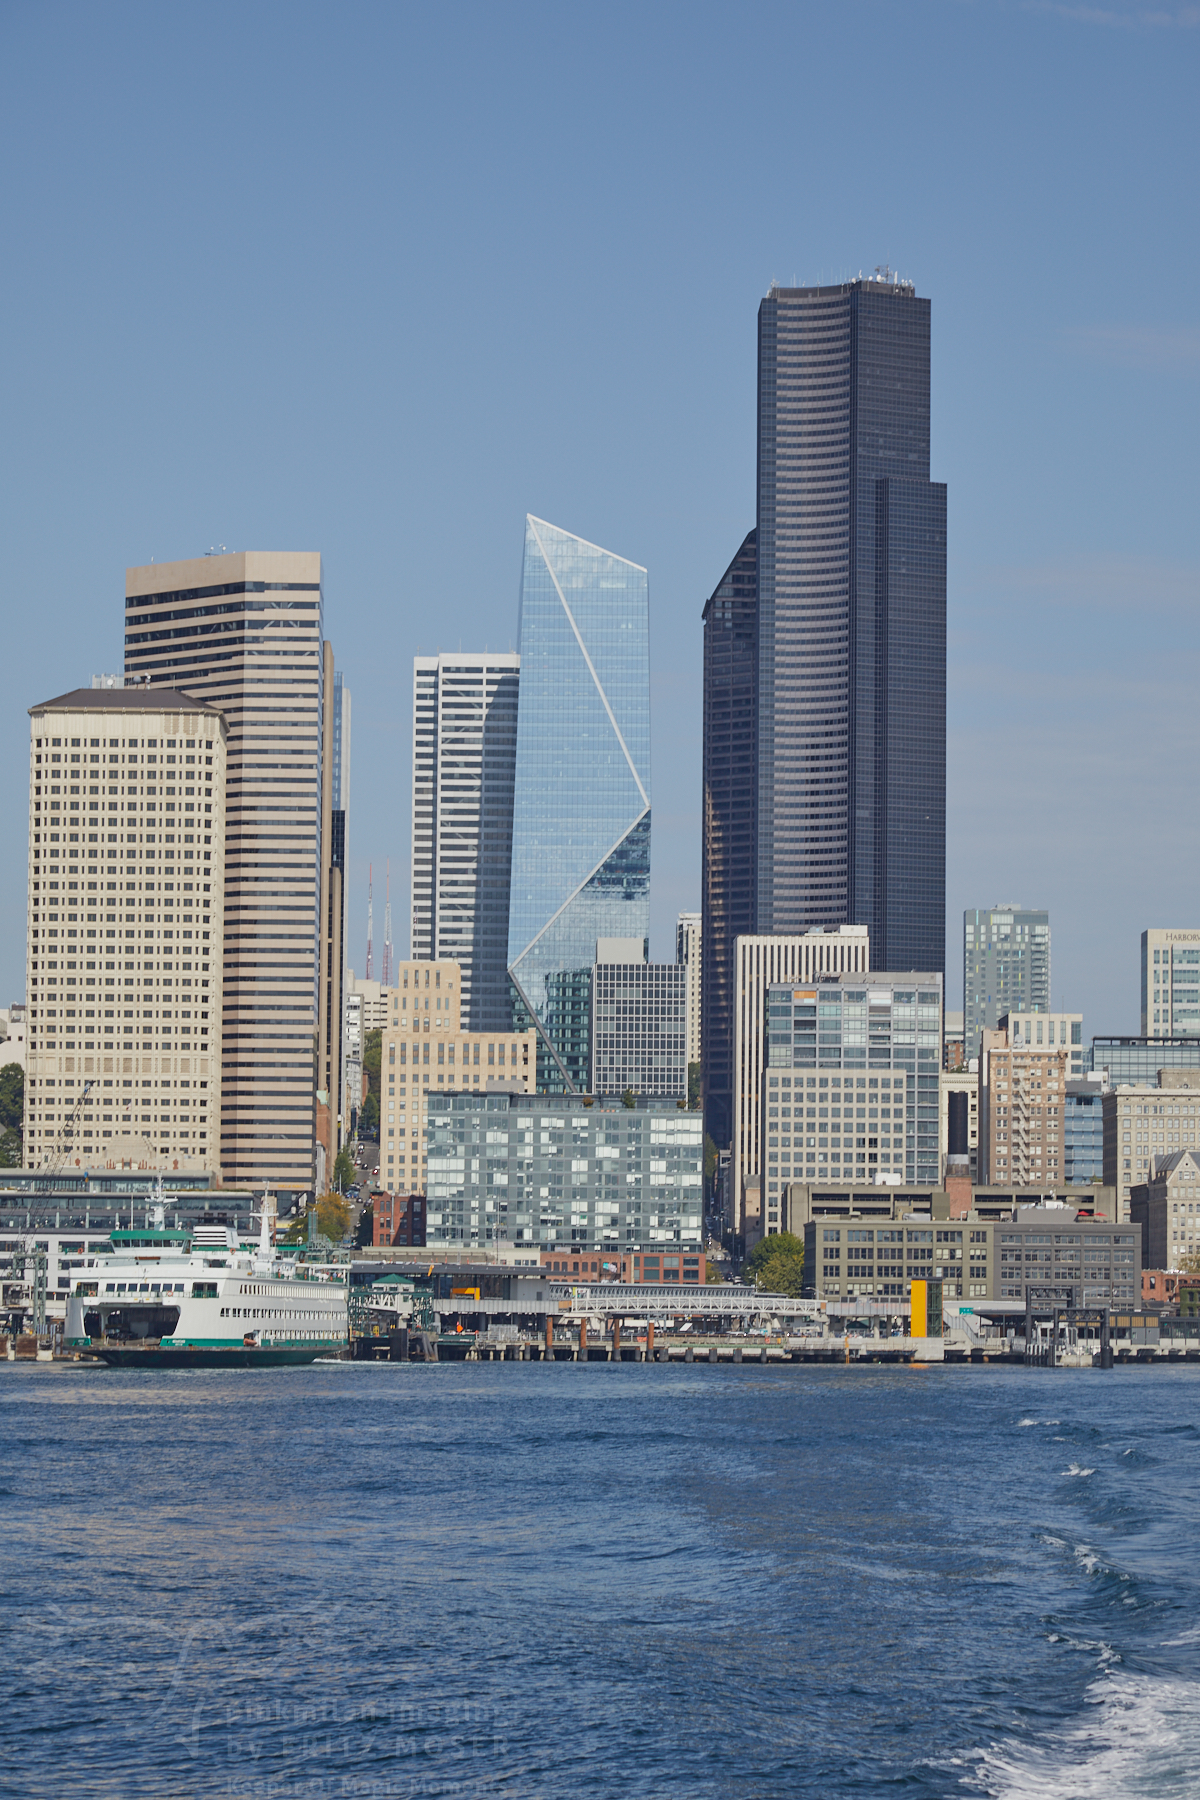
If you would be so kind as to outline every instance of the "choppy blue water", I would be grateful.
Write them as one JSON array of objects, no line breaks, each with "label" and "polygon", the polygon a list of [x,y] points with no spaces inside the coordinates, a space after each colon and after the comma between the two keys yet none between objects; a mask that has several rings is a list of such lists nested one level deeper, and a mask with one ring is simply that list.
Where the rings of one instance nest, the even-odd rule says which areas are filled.
[{"label": "choppy blue water", "polygon": [[7,1701],[0,1726],[0,1791],[35,1796],[683,1796],[1152,1797],[1195,1795],[1200,1785],[1200,1371],[1029,1372],[1009,1370],[510,1365],[399,1367],[344,1364],[257,1373],[146,1374],[0,1365],[0,1536]]}]

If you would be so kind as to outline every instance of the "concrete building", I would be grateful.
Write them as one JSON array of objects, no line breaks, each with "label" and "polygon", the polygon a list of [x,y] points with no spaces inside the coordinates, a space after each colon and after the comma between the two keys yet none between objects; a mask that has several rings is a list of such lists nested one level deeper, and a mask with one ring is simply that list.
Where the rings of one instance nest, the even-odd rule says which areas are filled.
[{"label": "concrete building", "polygon": [[1037,1044],[1011,1039],[1007,1030],[984,1028],[979,1075],[980,1179],[985,1182],[1008,1181],[1021,1185],[1062,1181],[1065,1167],[1064,1128],[1065,1088],[1069,1070],[1069,1047],[1062,1045]]},{"label": "concrete building", "polygon": [[1156,1167],[1151,1179],[1132,1188],[1130,1204],[1130,1221],[1140,1229],[1142,1265],[1151,1269],[1180,1271],[1187,1258],[1200,1256],[1200,1149],[1190,1148],[1170,1152]]},{"label": "concrete building", "polygon": [[956,1071],[967,1068],[973,1058],[968,1058],[965,1049],[964,1026],[964,1012],[947,1009],[945,1015],[944,1042],[944,1066],[947,1071]]},{"label": "concrete building", "polygon": [[0,1066],[15,1064],[24,1070],[25,1064],[28,1025],[25,1002],[14,1002],[9,1007],[0,1009]]},{"label": "concrete building", "polygon": [[321,847],[322,877],[319,929],[316,1126],[317,1144],[316,1190],[323,1193],[331,1182],[334,1161],[342,1142],[344,1097],[343,1068],[344,1047],[345,897],[346,840],[350,757],[350,695],[334,666],[333,648],[327,640],[323,648],[323,717]]},{"label": "concrete building", "polygon": [[30,1166],[219,1170],[221,1163],[223,900],[225,865],[226,724],[218,709],[179,691],[109,687],[76,690],[31,709],[27,971],[28,1023],[23,1156]]},{"label": "concrete building", "polygon": [[483,1033],[462,1030],[462,974],[457,962],[410,961],[398,965],[395,987],[386,991],[389,1010],[382,1037],[380,1112],[380,1184],[392,1192],[420,1194],[426,1193],[426,1145],[429,1093],[469,1087],[486,1091],[489,1083],[502,1083],[532,1094],[536,1085],[536,1035],[533,1030]]},{"label": "concrete building", "polygon": [[126,571],[125,679],[155,688],[183,688],[199,702],[220,708],[228,728],[227,819],[221,1164],[224,1180],[293,1194],[311,1189],[315,1176],[315,1093],[314,1044],[318,1007],[318,928],[322,883],[321,815],[324,671],[321,558],[308,552],[243,552],[133,568]]},{"label": "concrete building", "polygon": [[701,1251],[682,1248],[621,1251],[573,1246],[568,1250],[558,1246],[542,1250],[539,1257],[540,1266],[549,1275],[582,1283],[683,1284],[704,1286],[706,1279],[707,1259]]},{"label": "concrete building", "polygon": [[979,1055],[982,1030],[997,1028],[1003,1014],[1049,1013],[1051,998],[1051,937],[1048,911],[1026,910],[1015,904],[984,909],[968,909],[964,914],[963,969],[965,1055],[969,1058]]},{"label": "concrete building", "polygon": [[619,1098],[627,1091],[648,1097],[687,1100],[689,966],[685,963],[653,964],[644,959],[644,939],[598,939],[591,985],[591,1091],[599,1097]]},{"label": "concrete building", "polygon": [[1066,1304],[1132,1307],[1140,1297],[1142,1256],[1138,1232],[1113,1226],[1111,1219],[1089,1213],[1081,1217],[1072,1203],[1023,1204],[1020,1194],[1010,1195],[1007,1209],[997,1217],[978,1212],[950,1221],[934,1195],[897,1191],[881,1195],[837,1195],[832,1206],[818,1195],[812,1197],[810,1216],[791,1225],[805,1240],[805,1294],[824,1301],[854,1298],[905,1301],[915,1278],[942,1280],[945,1300],[970,1303],[980,1311],[990,1302],[1022,1309],[1030,1288],[1039,1302],[1058,1291]]},{"label": "concrete building", "polygon": [[946,1172],[946,1161],[950,1151],[950,1119],[952,1095],[962,1096],[966,1119],[967,1171],[973,1187],[979,1180],[979,1121],[978,1098],[979,1079],[977,1063],[974,1069],[943,1070],[939,1083],[939,1141],[940,1173],[943,1178]]},{"label": "concrete building", "polygon": [[869,933],[865,927],[845,925],[792,936],[738,936],[735,946],[734,977],[733,1090],[734,1098],[729,1190],[733,1210],[726,1223],[733,1232],[745,1235],[745,1185],[763,1169],[763,1071],[766,1048],[767,994],[773,983],[815,983],[819,978],[866,974],[870,961]]},{"label": "concrete building", "polygon": [[678,915],[676,941],[676,962],[687,969],[687,1033],[686,1058],[689,1065],[700,1064],[702,1060],[702,950],[700,913],[682,913]]},{"label": "concrete building", "polygon": [[766,1055],[760,1135],[764,1156],[762,1203],[764,1232],[777,1229],[779,1189],[789,1176],[819,1178],[838,1170],[845,1177],[939,1182],[938,1090],[942,1056],[941,975],[933,972],[900,975],[875,971],[864,985],[861,977],[838,976],[809,985],[773,984],[768,991]]},{"label": "concrete building", "polygon": [[1073,1080],[1082,1080],[1090,1060],[1083,1042],[1082,1015],[1070,1013],[1038,1013],[1015,1011],[1001,1014],[997,1029],[1008,1031],[1013,1047],[1066,1047],[1068,1052],[1068,1077]]},{"label": "concrete building", "polygon": [[428,1244],[483,1245],[504,1240],[516,1245],[596,1247],[615,1250],[701,1250],[703,1116],[662,1101],[639,1101],[632,1109],[583,1097],[473,1092],[429,1095]]},{"label": "concrete building", "polygon": [[512,1017],[507,961],[514,786],[520,657],[515,653],[461,653],[414,657],[412,898],[411,953],[417,960],[456,961],[462,971],[463,1025],[470,1030],[510,1030]]},{"label": "concrete building", "polygon": [[1200,1147],[1200,1068],[1160,1070],[1155,1083],[1123,1083],[1102,1093],[1104,1182],[1118,1191],[1123,1217],[1129,1218],[1133,1189],[1152,1180],[1158,1167],[1175,1151]]},{"label": "concrete building", "polygon": [[1153,928],[1143,931],[1141,939],[1141,1036],[1150,1039],[1200,1037],[1200,930]]}]

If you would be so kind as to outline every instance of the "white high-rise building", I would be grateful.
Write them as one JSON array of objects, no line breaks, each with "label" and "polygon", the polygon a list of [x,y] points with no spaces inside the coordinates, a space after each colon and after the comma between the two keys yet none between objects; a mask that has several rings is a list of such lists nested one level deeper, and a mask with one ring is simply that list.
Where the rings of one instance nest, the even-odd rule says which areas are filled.
[{"label": "white high-rise building", "polygon": [[1153,928],[1141,933],[1141,1037],[1162,1038],[1200,1036],[1200,930]]},{"label": "white high-rise building", "polygon": [[734,1100],[730,1195],[733,1211],[731,1225],[737,1233],[745,1230],[745,1189],[748,1178],[759,1176],[763,1167],[762,1116],[762,1079],[767,1017],[767,991],[774,982],[817,982],[822,975],[865,974],[870,966],[869,932],[865,925],[818,928],[800,935],[739,935],[735,947]]},{"label": "white high-rise building", "polygon": [[411,958],[419,961],[454,960],[460,968],[463,1030],[511,1030],[512,1018],[507,962],[514,780],[520,659],[516,653],[449,653],[414,658]]},{"label": "white high-rise building", "polygon": [[24,1150],[26,1166],[101,1171],[134,1167],[216,1172],[220,1167],[226,755],[227,730],[219,709],[179,691],[108,685],[76,690],[31,709],[27,985],[28,1000]]},{"label": "white high-rise building", "polygon": [[687,992],[688,1014],[687,1037],[687,1062],[698,1064],[701,1060],[701,915],[698,911],[678,914],[676,945],[676,962],[687,967]]}]

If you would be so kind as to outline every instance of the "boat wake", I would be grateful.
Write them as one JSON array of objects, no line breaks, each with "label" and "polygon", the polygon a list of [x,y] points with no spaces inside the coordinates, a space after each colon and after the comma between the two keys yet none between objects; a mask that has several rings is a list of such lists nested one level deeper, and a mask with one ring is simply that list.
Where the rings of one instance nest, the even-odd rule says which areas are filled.
[{"label": "boat wake", "polygon": [[1181,1800],[1195,1793],[1195,1770],[1200,1751],[1200,1682],[1133,1674],[1114,1668],[1098,1677],[1087,1689],[1085,1710],[1076,1721],[1031,1742],[1014,1736],[983,1751],[976,1764],[974,1777],[963,1780],[995,1800],[1164,1800]]}]

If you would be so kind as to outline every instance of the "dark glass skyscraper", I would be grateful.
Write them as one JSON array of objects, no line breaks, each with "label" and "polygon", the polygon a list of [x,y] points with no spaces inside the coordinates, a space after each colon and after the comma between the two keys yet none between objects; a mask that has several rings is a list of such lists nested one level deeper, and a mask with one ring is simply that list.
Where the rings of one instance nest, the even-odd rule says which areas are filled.
[{"label": "dark glass skyscraper", "polygon": [[757,844],[756,930],[789,933],[846,922],[869,926],[873,968],[945,971],[945,727],[946,489],[930,480],[930,302],[888,274],[830,288],[771,288],[759,313]]},{"label": "dark glass skyscraper", "polygon": [[704,662],[701,1046],[706,1131],[721,1149],[729,1145],[732,1133],[735,951],[736,936],[754,932],[756,892],[756,731],[757,645],[756,532],[751,530],[704,608]]}]

